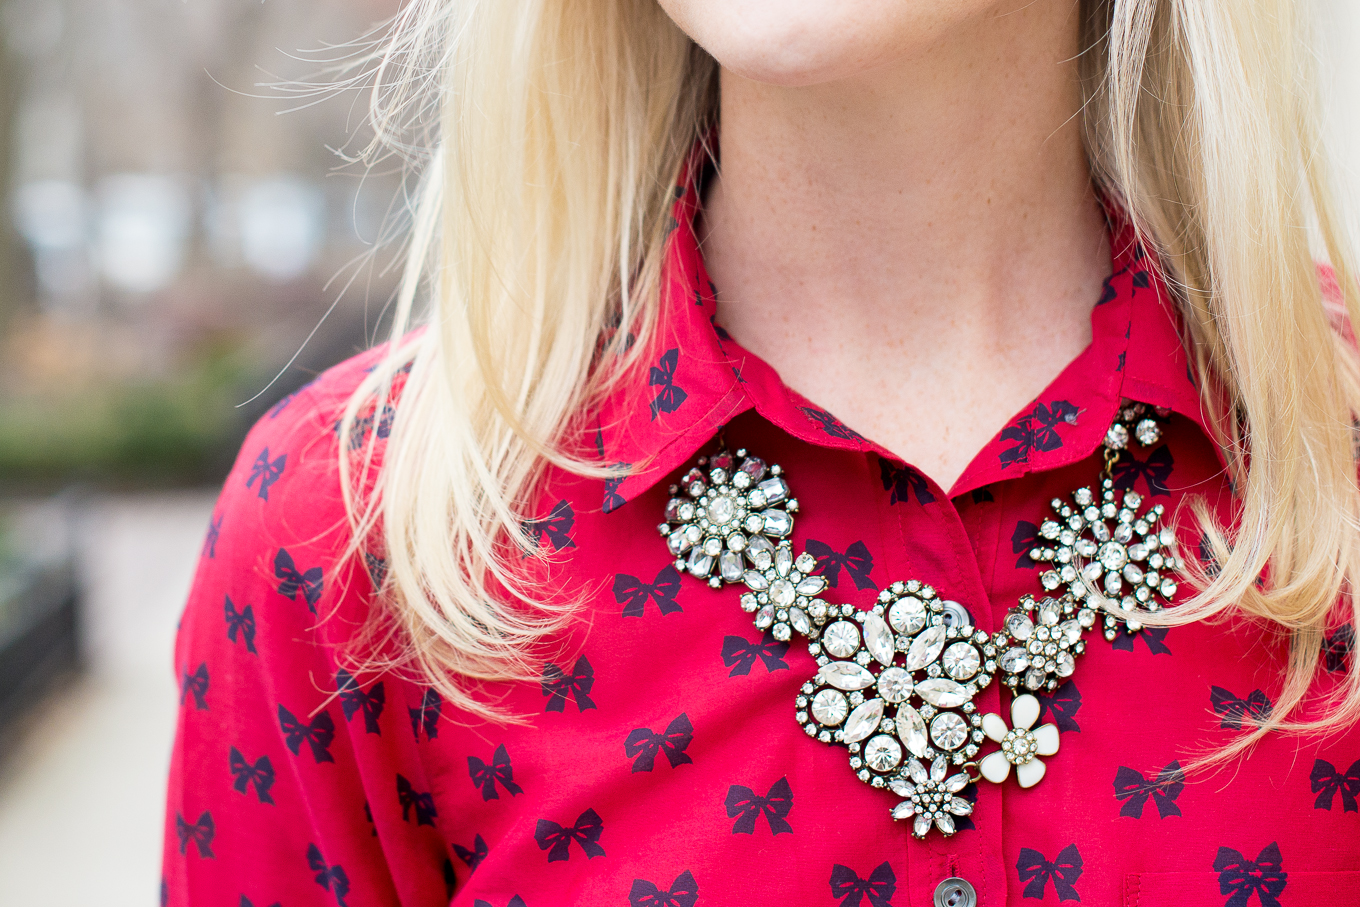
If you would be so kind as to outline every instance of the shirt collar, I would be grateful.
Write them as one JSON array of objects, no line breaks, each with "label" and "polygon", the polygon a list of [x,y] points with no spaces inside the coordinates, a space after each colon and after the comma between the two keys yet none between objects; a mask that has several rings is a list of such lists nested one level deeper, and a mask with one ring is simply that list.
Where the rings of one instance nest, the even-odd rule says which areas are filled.
[{"label": "shirt collar", "polygon": [[[620,475],[606,482],[604,508],[607,512],[640,495],[690,459],[735,416],[752,409],[789,434],[822,447],[872,452],[897,465],[901,460],[785,385],[767,363],[743,349],[716,324],[715,289],[704,267],[695,230],[705,152],[696,147],[677,186],[662,272],[659,317],[643,355],[644,371],[601,401],[594,436],[599,456],[620,468]],[[1091,313],[1092,342],[1034,401],[1010,421],[973,460],[948,494],[958,495],[996,481],[1078,462],[1096,450],[1123,399],[1133,399],[1182,414],[1205,428],[1200,399],[1182,340],[1175,307],[1154,263],[1126,219],[1113,212],[1110,220],[1113,271]]]}]

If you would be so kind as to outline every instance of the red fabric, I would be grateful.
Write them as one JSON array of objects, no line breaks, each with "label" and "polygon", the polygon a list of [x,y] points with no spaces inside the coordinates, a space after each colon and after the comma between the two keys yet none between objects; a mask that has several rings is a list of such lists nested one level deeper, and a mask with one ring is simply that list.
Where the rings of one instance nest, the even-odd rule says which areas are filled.
[{"label": "red fabric", "polygon": [[[816,668],[804,646],[765,640],[736,602],[741,591],[667,573],[672,561],[656,531],[672,480],[725,429],[727,441],[782,465],[802,505],[793,540],[862,555],[837,569],[829,600],[865,605],[890,581],[915,577],[967,606],[977,627],[992,632],[1017,597],[1040,589],[1026,552],[1051,499],[1097,480],[1100,441],[1122,398],[1172,409],[1163,444],[1122,473],[1140,493],[1173,510],[1195,494],[1228,516],[1232,491],[1202,423],[1196,388],[1163,290],[1125,229],[1114,231],[1115,269],[1092,313],[1093,343],[983,449],[949,492],[784,386],[773,370],[713,327],[714,299],[691,228],[697,192],[682,185],[669,252],[665,309],[642,376],[593,415],[589,434],[606,462],[629,464],[626,479],[604,481],[551,472],[531,532],[551,554],[551,588],[583,595],[584,611],[558,643],[542,684],[488,686],[483,693],[528,719],[523,725],[486,724],[442,703],[424,686],[393,676],[348,678],[340,654],[368,614],[372,570],[341,559],[347,536],[337,476],[335,420],[376,352],[346,362],[270,413],[251,433],[221,495],[174,654],[184,691],[166,815],[165,899],[174,906],[561,905],[927,905],[944,877],[966,878],[984,905],[1043,903],[1245,905],[1360,903],[1360,734],[1268,739],[1230,770],[1152,789],[1160,773],[1230,739],[1241,713],[1266,708],[1278,695],[1286,648],[1279,634],[1243,620],[1122,636],[1112,645],[1093,632],[1073,680],[1045,700],[1044,720],[1059,723],[1063,743],[1036,788],[980,783],[972,828],[918,842],[888,812],[899,798],[855,779],[844,748],[810,741],[793,719],[795,695]],[[1338,679],[1354,637],[1345,626],[1330,637],[1319,690]],[[978,697],[981,710],[1009,713],[997,682]],[[1200,550],[1189,519],[1180,528],[1183,553]],[[376,418],[364,429],[384,436],[390,420]]]}]

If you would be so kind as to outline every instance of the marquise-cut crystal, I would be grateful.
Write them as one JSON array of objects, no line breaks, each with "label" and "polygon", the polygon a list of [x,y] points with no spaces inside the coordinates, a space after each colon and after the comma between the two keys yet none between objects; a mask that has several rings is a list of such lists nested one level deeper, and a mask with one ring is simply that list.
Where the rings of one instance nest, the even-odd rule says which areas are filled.
[{"label": "marquise-cut crystal", "polygon": [[968,734],[967,723],[955,712],[942,712],[933,719],[930,726],[930,735],[935,744],[943,749],[952,751],[960,747],[966,742]]},{"label": "marquise-cut crystal", "polygon": [[755,626],[759,629],[768,629],[774,622],[774,614],[775,610],[774,606],[767,604],[758,611],[754,620]]},{"label": "marquise-cut crystal", "polygon": [[849,714],[849,705],[844,693],[833,689],[823,689],[813,696],[810,705],[810,710],[813,717],[819,724],[829,727],[839,726]]},{"label": "marquise-cut crystal", "polygon": [[853,743],[864,739],[871,735],[878,727],[884,712],[884,704],[881,699],[873,698],[866,701],[854,709],[846,720],[843,732],[843,740],[847,743]]},{"label": "marquise-cut crystal", "polygon": [[981,666],[981,658],[977,650],[970,644],[963,642],[957,642],[947,647],[942,653],[942,664],[946,673],[955,680],[964,681],[970,679],[977,674]]},{"label": "marquise-cut crystal", "polygon": [[916,684],[915,693],[928,703],[939,708],[955,708],[971,700],[971,695],[964,686],[954,681],[941,678],[929,678]]},{"label": "marquise-cut crystal", "polygon": [[906,701],[913,691],[913,683],[910,673],[898,667],[888,667],[878,675],[877,686],[880,695],[887,701],[891,703],[898,703]]},{"label": "marquise-cut crystal", "polygon": [[1027,640],[1032,633],[1034,628],[1033,623],[1027,615],[1020,611],[1010,611],[1005,619],[1004,626],[1007,633],[1015,639],[1021,641]]},{"label": "marquise-cut crystal", "polygon": [[897,601],[889,608],[888,615],[889,622],[893,629],[905,636],[912,636],[919,632],[925,624],[926,616],[925,606],[922,601],[914,597],[908,596]]},{"label": "marquise-cut crystal", "polygon": [[894,769],[900,764],[902,757],[902,748],[896,739],[884,734],[880,734],[868,739],[863,749],[863,758],[866,764],[876,772],[885,773]]},{"label": "marquise-cut crystal", "polygon": [[956,826],[951,815],[947,814],[936,814],[934,821],[936,826],[944,835],[952,835],[956,830]]},{"label": "marquise-cut crystal", "polygon": [[751,589],[758,592],[768,589],[768,581],[762,573],[754,570],[748,570],[743,578],[744,583]]},{"label": "marquise-cut crystal", "polygon": [[863,690],[873,685],[875,678],[868,670],[861,666],[852,662],[833,662],[819,668],[817,679],[837,689],[845,691]]},{"label": "marquise-cut crystal", "polygon": [[926,628],[912,640],[906,656],[906,666],[908,670],[920,670],[932,662],[941,654],[946,638],[946,628],[940,624]]},{"label": "marquise-cut crystal", "polygon": [[796,585],[796,592],[801,595],[814,596],[822,592],[827,586],[827,582],[825,578],[821,576],[807,576]]},{"label": "marquise-cut crystal", "polygon": [[896,732],[908,751],[917,757],[924,757],[928,747],[928,740],[926,726],[923,719],[917,711],[909,706],[904,705],[898,707],[895,723]]},{"label": "marquise-cut crystal", "polygon": [[794,560],[791,546],[787,543],[783,543],[776,548],[774,558],[774,564],[776,572],[781,576],[787,576],[791,570]]},{"label": "marquise-cut crystal", "polygon": [[870,612],[865,615],[863,626],[865,646],[873,658],[883,665],[891,665],[895,654],[895,639],[886,622],[876,614]]},{"label": "marquise-cut crystal", "polygon": [[805,635],[809,634],[812,628],[812,623],[810,618],[807,613],[798,607],[789,608],[789,621],[793,628],[801,634]]},{"label": "marquise-cut crystal", "polygon": [[858,650],[860,643],[860,633],[858,627],[851,621],[840,620],[833,623],[825,629],[822,639],[822,643],[827,652],[831,655],[838,658],[849,658]]}]

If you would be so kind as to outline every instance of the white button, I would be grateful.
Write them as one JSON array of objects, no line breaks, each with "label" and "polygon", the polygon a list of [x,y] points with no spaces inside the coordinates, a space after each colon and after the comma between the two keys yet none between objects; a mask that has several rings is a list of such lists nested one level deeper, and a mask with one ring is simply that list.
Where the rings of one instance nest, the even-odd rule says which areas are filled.
[{"label": "white button", "polygon": [[976,907],[978,902],[976,892],[972,885],[962,878],[952,877],[944,880],[937,887],[933,895],[934,907]]}]

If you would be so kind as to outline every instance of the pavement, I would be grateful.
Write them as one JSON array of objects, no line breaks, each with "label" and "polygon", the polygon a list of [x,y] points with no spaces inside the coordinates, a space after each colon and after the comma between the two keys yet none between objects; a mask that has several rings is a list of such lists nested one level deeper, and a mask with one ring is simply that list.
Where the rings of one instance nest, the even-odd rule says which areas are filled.
[{"label": "pavement", "polygon": [[0,907],[151,907],[158,904],[164,788],[178,705],[177,687],[172,669],[173,637],[212,509],[215,492],[97,497],[80,504],[76,520],[78,570],[85,593],[82,631],[87,670],[48,697],[33,713],[22,744],[0,770]]}]

